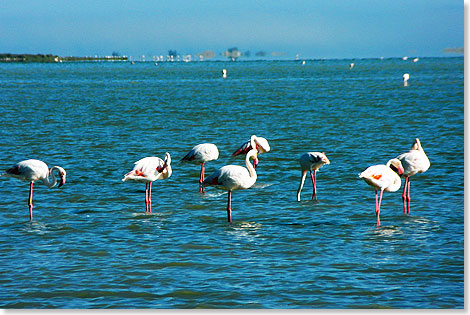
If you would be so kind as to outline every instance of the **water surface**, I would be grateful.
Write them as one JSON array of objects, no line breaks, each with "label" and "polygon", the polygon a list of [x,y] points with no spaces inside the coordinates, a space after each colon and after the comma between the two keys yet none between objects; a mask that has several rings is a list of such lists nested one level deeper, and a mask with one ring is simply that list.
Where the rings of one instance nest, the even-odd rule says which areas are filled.
[{"label": "water surface", "polygon": [[[464,58],[422,58],[416,63],[395,59],[342,60],[290,61],[154,63],[0,64],[0,88],[2,99],[0,122],[0,169],[31,157],[67,169],[67,184],[52,191],[38,182],[34,189],[34,222],[28,222],[28,184],[9,178],[0,179],[0,308],[464,308]],[[199,166],[178,162],[195,144],[210,142],[219,146],[220,159],[206,164],[207,174],[226,164],[244,165],[243,157],[230,156],[252,133],[269,139],[271,152],[260,155],[257,184],[250,189],[232,193],[233,223],[226,222],[226,192],[209,186],[204,195],[198,193]],[[409,149],[417,136],[431,161],[431,169],[411,179],[411,215],[403,215],[401,193],[385,193],[381,213],[382,227],[375,227],[374,192],[356,176],[370,165],[382,163]],[[172,155],[173,177],[153,184],[153,215],[145,215],[144,185],[120,181],[136,160],[146,156],[163,156],[166,151]],[[300,178],[298,156],[307,151],[324,151],[332,162],[317,173],[318,202],[311,201],[312,185],[307,180],[299,203],[295,197]],[[401,79],[404,72],[410,73],[409,86],[403,87]],[[220,75],[223,67],[229,71],[226,80]]]}]

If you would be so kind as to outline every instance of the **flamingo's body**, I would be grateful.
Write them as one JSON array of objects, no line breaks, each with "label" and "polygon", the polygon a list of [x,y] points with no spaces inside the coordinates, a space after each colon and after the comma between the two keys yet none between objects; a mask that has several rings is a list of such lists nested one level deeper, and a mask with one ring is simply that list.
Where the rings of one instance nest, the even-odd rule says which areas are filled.
[{"label": "flamingo's body", "polygon": [[300,197],[301,191],[303,187],[307,172],[310,172],[313,188],[312,200],[317,200],[316,187],[316,173],[322,166],[326,164],[330,164],[329,160],[326,156],[324,152],[308,152],[301,155],[299,159],[300,164],[302,173],[301,179],[299,187],[297,191],[297,201],[300,201]]},{"label": "flamingo's body", "polygon": [[402,154],[396,157],[401,161],[404,171],[401,177],[405,177],[405,181],[404,188],[402,196],[403,200],[404,213],[410,214],[410,177],[418,173],[422,173],[428,170],[430,166],[430,162],[422,147],[420,142],[418,138],[416,138],[414,143],[411,148],[409,152]]},{"label": "flamingo's body", "polygon": [[246,168],[238,165],[227,165],[222,167],[205,179],[202,184],[203,186],[214,185],[220,186],[222,188],[228,190],[227,217],[229,222],[231,222],[231,191],[237,189],[248,189],[256,182],[257,176],[254,166],[251,165],[250,158],[254,158],[254,164],[257,165],[257,150],[252,148],[245,157]]},{"label": "flamingo's body", "polygon": [[[364,179],[367,184],[371,186],[375,189],[375,197],[376,201],[375,208],[377,219],[377,226],[380,226],[380,207],[384,190],[385,191],[390,192],[394,192],[398,190],[401,186],[401,182],[400,175],[404,172],[403,167],[400,161],[396,158],[388,161],[386,165],[374,165],[369,167],[360,174],[359,173],[359,178]],[[378,190],[380,190],[380,198],[378,201]]]},{"label": "flamingo's body", "polygon": [[146,157],[136,162],[134,168],[123,177],[122,181],[132,180],[146,183],[146,194],[145,199],[146,209],[146,213],[152,213],[151,208],[151,196],[152,182],[156,180],[161,180],[166,179],[170,177],[172,173],[171,163],[171,159],[170,155],[167,151],[165,154],[165,161],[157,157]]},{"label": "flamingo's body", "polygon": [[258,154],[265,153],[270,151],[270,146],[267,139],[266,139],[262,137],[257,137],[256,135],[252,135],[250,139],[242,144],[232,155],[232,156],[236,156],[242,154],[247,154],[250,150],[255,149],[257,149],[258,153]]},{"label": "flamingo's body", "polygon": [[205,167],[205,163],[213,160],[217,160],[219,156],[219,152],[217,146],[213,144],[209,143],[202,143],[204,144],[199,144],[193,147],[180,161],[186,161],[191,162],[197,164],[201,164],[200,178],[199,182],[200,186],[200,192],[204,194],[204,189],[202,185],[201,185],[204,180]]},{"label": "flamingo's body", "polygon": [[32,212],[33,206],[32,200],[33,198],[33,186],[35,181],[40,180],[48,187],[51,188],[55,187],[58,181],[54,174],[55,171],[58,171],[60,177],[60,181],[58,187],[61,187],[66,181],[66,172],[63,168],[58,166],[54,166],[49,169],[46,163],[42,161],[34,159],[28,159],[20,162],[14,165],[5,171],[1,176],[12,177],[25,181],[30,182],[30,190],[29,194],[28,203],[30,215],[30,219],[32,222],[33,216]]},{"label": "flamingo's body", "polygon": [[407,73],[406,73],[404,74],[403,75],[403,84],[404,86],[408,86],[408,81],[410,77],[411,76]]}]

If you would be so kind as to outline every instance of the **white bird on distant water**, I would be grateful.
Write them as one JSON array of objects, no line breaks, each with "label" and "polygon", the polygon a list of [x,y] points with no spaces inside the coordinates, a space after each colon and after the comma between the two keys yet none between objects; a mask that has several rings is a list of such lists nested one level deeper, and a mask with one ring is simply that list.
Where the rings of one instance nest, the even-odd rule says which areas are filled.
[{"label": "white bird on distant water", "polygon": [[34,181],[41,180],[47,187],[52,188],[57,185],[57,179],[54,174],[55,171],[58,171],[60,177],[60,181],[58,187],[60,187],[65,184],[66,180],[66,172],[63,168],[58,166],[54,166],[49,169],[46,163],[42,161],[34,159],[28,159],[20,162],[12,166],[8,169],[2,174],[0,176],[13,177],[21,180],[30,182],[30,188],[28,202],[29,209],[30,215],[30,219],[32,222],[33,216],[32,212],[33,206],[33,189]]},{"label": "white bird on distant water", "polygon": [[409,152],[401,154],[397,157],[401,162],[403,166],[404,170],[402,177],[405,177],[405,181],[404,188],[402,196],[403,200],[404,213],[410,214],[410,177],[418,173],[422,173],[428,170],[430,166],[430,162],[422,147],[420,142],[418,138],[416,138],[414,143],[411,148]]},{"label": "white bird on distant water", "polygon": [[403,84],[404,86],[408,86],[408,81],[410,77],[411,76],[407,73],[406,73],[404,74],[403,75]]},{"label": "white bird on distant water", "polygon": [[352,69],[355,65],[356,64],[352,63],[350,65],[350,69]]},{"label": "white bird on distant water", "polygon": [[[204,186],[213,185],[221,186],[221,188],[228,190],[227,215],[228,222],[232,222],[231,215],[231,196],[232,190],[239,189],[247,189],[255,184],[257,177],[255,167],[250,164],[250,159],[254,159],[254,164],[258,164],[257,153],[258,153],[256,149],[251,149],[247,154],[245,158],[246,168],[238,165],[227,165],[222,167],[205,179],[202,185]],[[255,147],[254,143],[251,144]]]},{"label": "white bird on distant water", "polygon": [[152,213],[151,206],[151,196],[152,182],[156,180],[160,180],[169,178],[172,173],[171,163],[171,159],[170,155],[167,151],[163,160],[157,157],[146,157],[136,162],[134,168],[129,172],[125,175],[122,181],[133,180],[139,182],[145,182],[146,184],[145,196],[146,212],[148,214]]},{"label": "white bird on distant water", "polygon": [[204,194],[204,188],[202,185],[203,180],[204,182],[205,163],[213,160],[217,160],[219,156],[219,152],[217,147],[215,144],[207,143],[202,143],[204,144],[199,144],[193,147],[180,161],[186,161],[198,164],[201,164],[200,178],[199,182],[200,186],[199,192]]},{"label": "white bird on distant water", "polygon": [[[300,196],[304,183],[306,177],[307,171],[310,171],[311,178],[313,187],[313,191],[312,200],[317,200],[316,193],[316,172],[325,164],[330,164],[329,160],[326,156],[324,152],[309,152],[301,155],[299,160],[301,167],[302,174],[300,183],[299,187],[297,191],[297,201],[300,201]],[[312,170],[315,172],[312,174]]]},{"label": "white bird on distant water", "polygon": [[[258,154],[265,153],[270,151],[270,146],[267,139],[266,139],[262,137],[257,137],[256,135],[252,135],[250,139],[242,144],[232,155],[232,156],[236,156],[242,154],[247,154],[251,149],[256,148],[258,152]],[[253,148],[252,143],[256,144]]]},{"label": "white bird on distant water", "polygon": [[222,77],[225,78],[227,77],[227,71],[228,70],[224,69],[222,71]]},{"label": "white bird on distant water", "polygon": [[415,58],[414,57],[413,62],[418,62],[419,60],[419,58]]},{"label": "white bird on distant water", "polygon": [[[394,192],[398,190],[401,185],[401,181],[400,176],[404,170],[400,160],[395,158],[388,161],[386,165],[374,165],[369,167],[361,173],[359,174],[359,178],[364,179],[366,183],[373,187],[375,190],[375,208],[377,219],[377,226],[380,226],[380,207],[384,190],[385,191],[390,192]],[[380,190],[380,198],[378,201],[378,190]]]}]

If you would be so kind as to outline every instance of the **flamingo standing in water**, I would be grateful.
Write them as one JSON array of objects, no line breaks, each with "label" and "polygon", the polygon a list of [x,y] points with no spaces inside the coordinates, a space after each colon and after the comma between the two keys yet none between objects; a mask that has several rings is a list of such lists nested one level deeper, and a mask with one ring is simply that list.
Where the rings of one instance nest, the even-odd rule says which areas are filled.
[{"label": "flamingo standing in water", "polygon": [[[307,171],[310,171],[311,178],[313,187],[313,191],[312,200],[317,200],[316,193],[316,172],[325,164],[330,164],[329,160],[326,156],[324,152],[307,152],[300,156],[299,161],[301,166],[302,174],[300,183],[299,187],[297,191],[297,201],[300,201],[300,196],[304,183],[306,177]],[[311,173],[313,169],[313,174]]]},{"label": "flamingo standing in water", "polygon": [[152,182],[156,180],[161,180],[166,179],[170,177],[172,173],[171,162],[171,156],[167,151],[163,160],[157,157],[146,157],[136,162],[134,168],[129,172],[125,175],[122,181],[133,180],[139,182],[146,182],[146,187],[145,194],[146,214],[152,214],[151,205],[151,196]]},{"label": "flamingo standing in water", "polygon": [[[247,154],[245,158],[246,168],[238,165],[226,165],[219,169],[204,180],[202,184],[204,186],[213,185],[217,185],[224,189],[228,190],[227,214],[228,222],[232,222],[231,215],[231,196],[232,190],[239,189],[248,189],[255,184],[257,177],[255,166],[251,166],[250,159],[254,159],[254,165],[258,165],[257,153],[258,155],[257,149],[251,149]],[[255,145],[253,142],[253,148]]]},{"label": "flamingo standing in water", "polygon": [[409,152],[402,154],[396,157],[401,161],[404,171],[401,177],[405,177],[405,181],[404,188],[402,196],[404,213],[409,215],[410,211],[410,177],[418,173],[422,173],[428,170],[430,166],[430,162],[422,147],[420,142],[418,138],[416,138]]},{"label": "flamingo standing in water", "polygon": [[[395,158],[388,161],[386,165],[374,165],[369,167],[361,173],[359,174],[359,178],[364,179],[366,183],[373,187],[375,190],[375,208],[377,219],[377,226],[380,226],[380,207],[384,190],[385,191],[390,192],[394,192],[398,190],[401,185],[401,181],[400,176],[404,170],[400,160]],[[378,190],[380,190],[380,199],[378,199]]]},{"label": "flamingo standing in water", "polygon": [[51,188],[55,187],[57,183],[57,179],[54,174],[55,170],[59,172],[60,180],[58,187],[60,187],[66,183],[66,171],[62,167],[54,166],[49,169],[45,162],[34,159],[28,159],[20,162],[12,166],[3,173],[0,176],[13,177],[21,180],[30,182],[30,188],[28,202],[30,217],[31,222],[33,219],[33,185],[36,180],[41,180],[47,187]]},{"label": "flamingo standing in water", "polygon": [[403,84],[404,86],[408,86],[408,81],[410,77],[411,76],[407,73],[406,73],[404,74],[403,75]]},{"label": "flamingo standing in water", "polygon": [[200,178],[199,181],[200,186],[199,190],[200,194],[205,192],[202,183],[204,180],[205,167],[205,163],[213,160],[217,160],[219,156],[219,152],[217,146],[213,144],[209,143],[202,143],[204,144],[199,144],[193,147],[180,161],[187,161],[198,164],[201,164]]},{"label": "flamingo standing in water", "polygon": [[232,156],[236,156],[242,154],[246,154],[252,149],[257,149],[258,153],[258,154],[265,153],[270,151],[270,146],[266,138],[260,137],[255,136],[257,135],[252,135],[250,139],[242,144],[232,155]]}]

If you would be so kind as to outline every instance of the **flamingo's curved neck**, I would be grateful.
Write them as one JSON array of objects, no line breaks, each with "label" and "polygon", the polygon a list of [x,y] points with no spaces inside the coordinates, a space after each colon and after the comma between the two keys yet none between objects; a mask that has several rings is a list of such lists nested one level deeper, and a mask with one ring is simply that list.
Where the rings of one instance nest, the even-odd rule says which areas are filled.
[{"label": "flamingo's curved neck", "polygon": [[250,178],[256,180],[257,176],[255,169],[251,163],[250,162],[250,158],[252,157],[256,157],[257,153],[257,150],[255,149],[251,149],[247,154],[245,160],[246,166],[249,172],[250,176]]},{"label": "flamingo's curved neck", "polygon": [[44,184],[50,188],[54,187],[57,183],[57,179],[54,174],[55,169],[56,170],[60,170],[55,166],[49,170],[49,171],[46,178],[43,179]]}]

